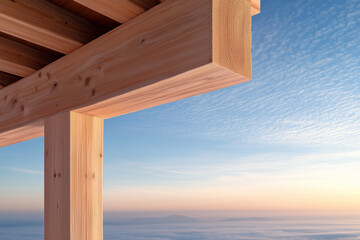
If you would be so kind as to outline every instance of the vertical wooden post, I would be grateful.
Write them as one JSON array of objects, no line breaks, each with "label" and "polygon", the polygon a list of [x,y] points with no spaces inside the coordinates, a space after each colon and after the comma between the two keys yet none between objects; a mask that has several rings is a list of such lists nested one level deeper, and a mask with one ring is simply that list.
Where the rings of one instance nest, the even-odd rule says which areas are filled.
[{"label": "vertical wooden post", "polygon": [[45,240],[103,240],[103,228],[102,187],[103,129],[103,120],[99,118],[85,115],[73,112],[66,112],[52,116],[45,120]]}]

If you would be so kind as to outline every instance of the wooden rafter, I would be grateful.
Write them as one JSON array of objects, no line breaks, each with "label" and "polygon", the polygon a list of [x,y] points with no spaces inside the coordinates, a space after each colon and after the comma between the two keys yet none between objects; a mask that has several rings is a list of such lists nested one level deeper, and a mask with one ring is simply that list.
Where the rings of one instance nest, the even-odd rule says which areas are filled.
[{"label": "wooden rafter", "polygon": [[139,5],[140,6],[141,6],[147,10],[157,5],[160,2],[157,0],[130,0],[133,2]]},{"label": "wooden rafter", "polygon": [[55,57],[24,45],[1,36],[0,37],[0,71],[6,72],[15,75],[23,77],[30,75],[48,64],[55,60]]},{"label": "wooden rafter", "polygon": [[120,23],[124,23],[144,12],[146,9],[142,6],[130,0],[74,0],[74,1],[87,7],[108,17]]},{"label": "wooden rafter", "polygon": [[17,81],[21,78],[20,77],[4,72],[0,71],[0,89]]},{"label": "wooden rafter", "polygon": [[0,0],[0,31],[13,36],[65,54],[67,54],[78,48],[102,34],[102,30],[96,27],[85,20],[72,13],[61,8],[49,2],[41,0],[18,0],[14,1],[4,0]]}]

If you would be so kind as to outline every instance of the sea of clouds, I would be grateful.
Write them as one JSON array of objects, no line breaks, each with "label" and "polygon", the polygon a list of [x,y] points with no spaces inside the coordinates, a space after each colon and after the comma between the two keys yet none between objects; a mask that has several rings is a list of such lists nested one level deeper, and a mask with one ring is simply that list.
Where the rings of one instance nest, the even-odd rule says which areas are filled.
[{"label": "sea of clouds", "polygon": [[[360,240],[360,218],[337,218],[294,218],[246,219],[236,219],[228,221],[220,220],[198,219],[194,222],[180,223],[163,223],[151,224],[154,219],[150,218],[148,223],[143,219],[139,223],[134,220],[109,222],[105,220],[104,229],[104,240],[191,240],[240,240],[242,239],[255,240],[275,239],[280,240],[284,239],[295,240]],[[43,239],[43,223],[37,220],[31,221],[31,220],[11,222],[2,221],[0,223],[0,239],[5,240],[38,240]]]}]

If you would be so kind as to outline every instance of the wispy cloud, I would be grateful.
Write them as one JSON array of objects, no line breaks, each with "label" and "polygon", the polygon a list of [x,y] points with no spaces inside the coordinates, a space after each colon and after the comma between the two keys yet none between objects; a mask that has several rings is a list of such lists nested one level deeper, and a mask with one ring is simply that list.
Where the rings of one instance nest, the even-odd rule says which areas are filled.
[{"label": "wispy cloud", "polygon": [[[159,132],[171,135],[218,140],[222,140],[235,147],[244,143],[274,145],[321,146],[333,146],[360,147],[360,57],[360,47],[359,29],[360,10],[356,1],[328,2],[317,3],[315,8],[313,1],[301,1],[301,6],[295,8],[293,2],[276,0],[264,4],[264,9],[260,15],[254,18],[253,29],[253,80],[248,83],[184,100],[162,107],[160,112],[156,109],[138,113],[139,119],[148,119],[139,125],[125,126],[137,128],[141,131]],[[277,11],[280,4],[284,8],[281,12]],[[289,16],[287,12],[292,12],[294,16]]]},{"label": "wispy cloud", "polygon": [[43,175],[43,173],[44,172],[35,170],[27,169],[20,168],[8,167],[0,167],[0,169],[8,170],[10,171],[22,173],[31,174],[39,175]]}]

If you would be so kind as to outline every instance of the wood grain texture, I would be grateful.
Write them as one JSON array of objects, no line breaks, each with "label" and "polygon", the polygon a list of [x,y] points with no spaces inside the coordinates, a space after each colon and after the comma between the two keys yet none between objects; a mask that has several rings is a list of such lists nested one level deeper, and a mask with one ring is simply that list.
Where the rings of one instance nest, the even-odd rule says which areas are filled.
[{"label": "wood grain texture", "polygon": [[50,117],[45,120],[45,234],[45,240],[101,240],[103,236],[102,181],[103,137],[103,120],[99,118],[93,117],[71,112],[65,112]]},{"label": "wood grain texture", "polygon": [[251,18],[251,5],[249,1],[233,1],[213,0],[213,61],[220,65],[229,69],[251,80],[252,63],[251,46],[252,48]]},{"label": "wood grain texture", "polygon": [[[243,36],[251,26],[251,21],[238,21],[238,12],[242,14],[242,10],[238,6],[235,10],[221,11],[216,8],[223,7],[218,0],[167,0],[134,19],[101,37],[17,83],[0,90],[0,135],[13,127],[22,126],[31,121],[35,121],[60,112],[72,110],[85,114],[106,118],[120,115],[214,90],[250,80],[251,72],[250,36]],[[247,7],[240,20],[250,16],[250,9],[247,0],[232,0],[227,2],[245,2],[239,6]],[[222,57],[220,51],[233,51],[233,55]],[[218,37],[229,32],[230,37]],[[220,16],[226,13],[230,16]],[[6,102],[2,96],[7,96]],[[232,24],[233,21],[241,25]],[[221,28],[220,24],[227,24]]]},{"label": "wood grain texture", "polygon": [[43,120],[41,120],[36,122],[30,123],[24,126],[19,127],[15,127],[1,134],[0,135],[0,145],[1,147],[6,146],[20,142],[26,141],[32,139],[44,136],[44,127]]},{"label": "wood grain texture", "polygon": [[76,2],[72,0],[48,0],[48,1],[57,5],[58,6],[76,14],[77,15],[87,20],[93,24],[97,26],[99,26],[106,31],[108,31],[120,25],[119,23],[103,15]]},{"label": "wood grain texture", "polygon": [[7,72],[14,75],[25,77],[31,74],[45,66],[56,59],[52,56],[37,50],[16,42],[0,36],[0,71]]},{"label": "wood grain texture", "polygon": [[210,63],[205,65],[175,76],[159,81],[155,83],[131,90],[112,98],[81,108],[75,110],[76,112],[89,114],[105,118],[110,118],[153,107],[197,95],[249,81],[249,79],[220,66],[215,63]]},{"label": "wood grain texture", "polygon": [[141,6],[130,0],[74,0],[74,1],[87,7],[108,17],[120,23],[124,23],[144,12],[146,9]]},{"label": "wood grain texture", "polygon": [[13,36],[65,54],[69,53],[102,34],[103,32],[90,23],[74,14],[63,9],[49,2],[41,0],[18,0],[14,1],[4,0],[0,0],[0,31]]}]

